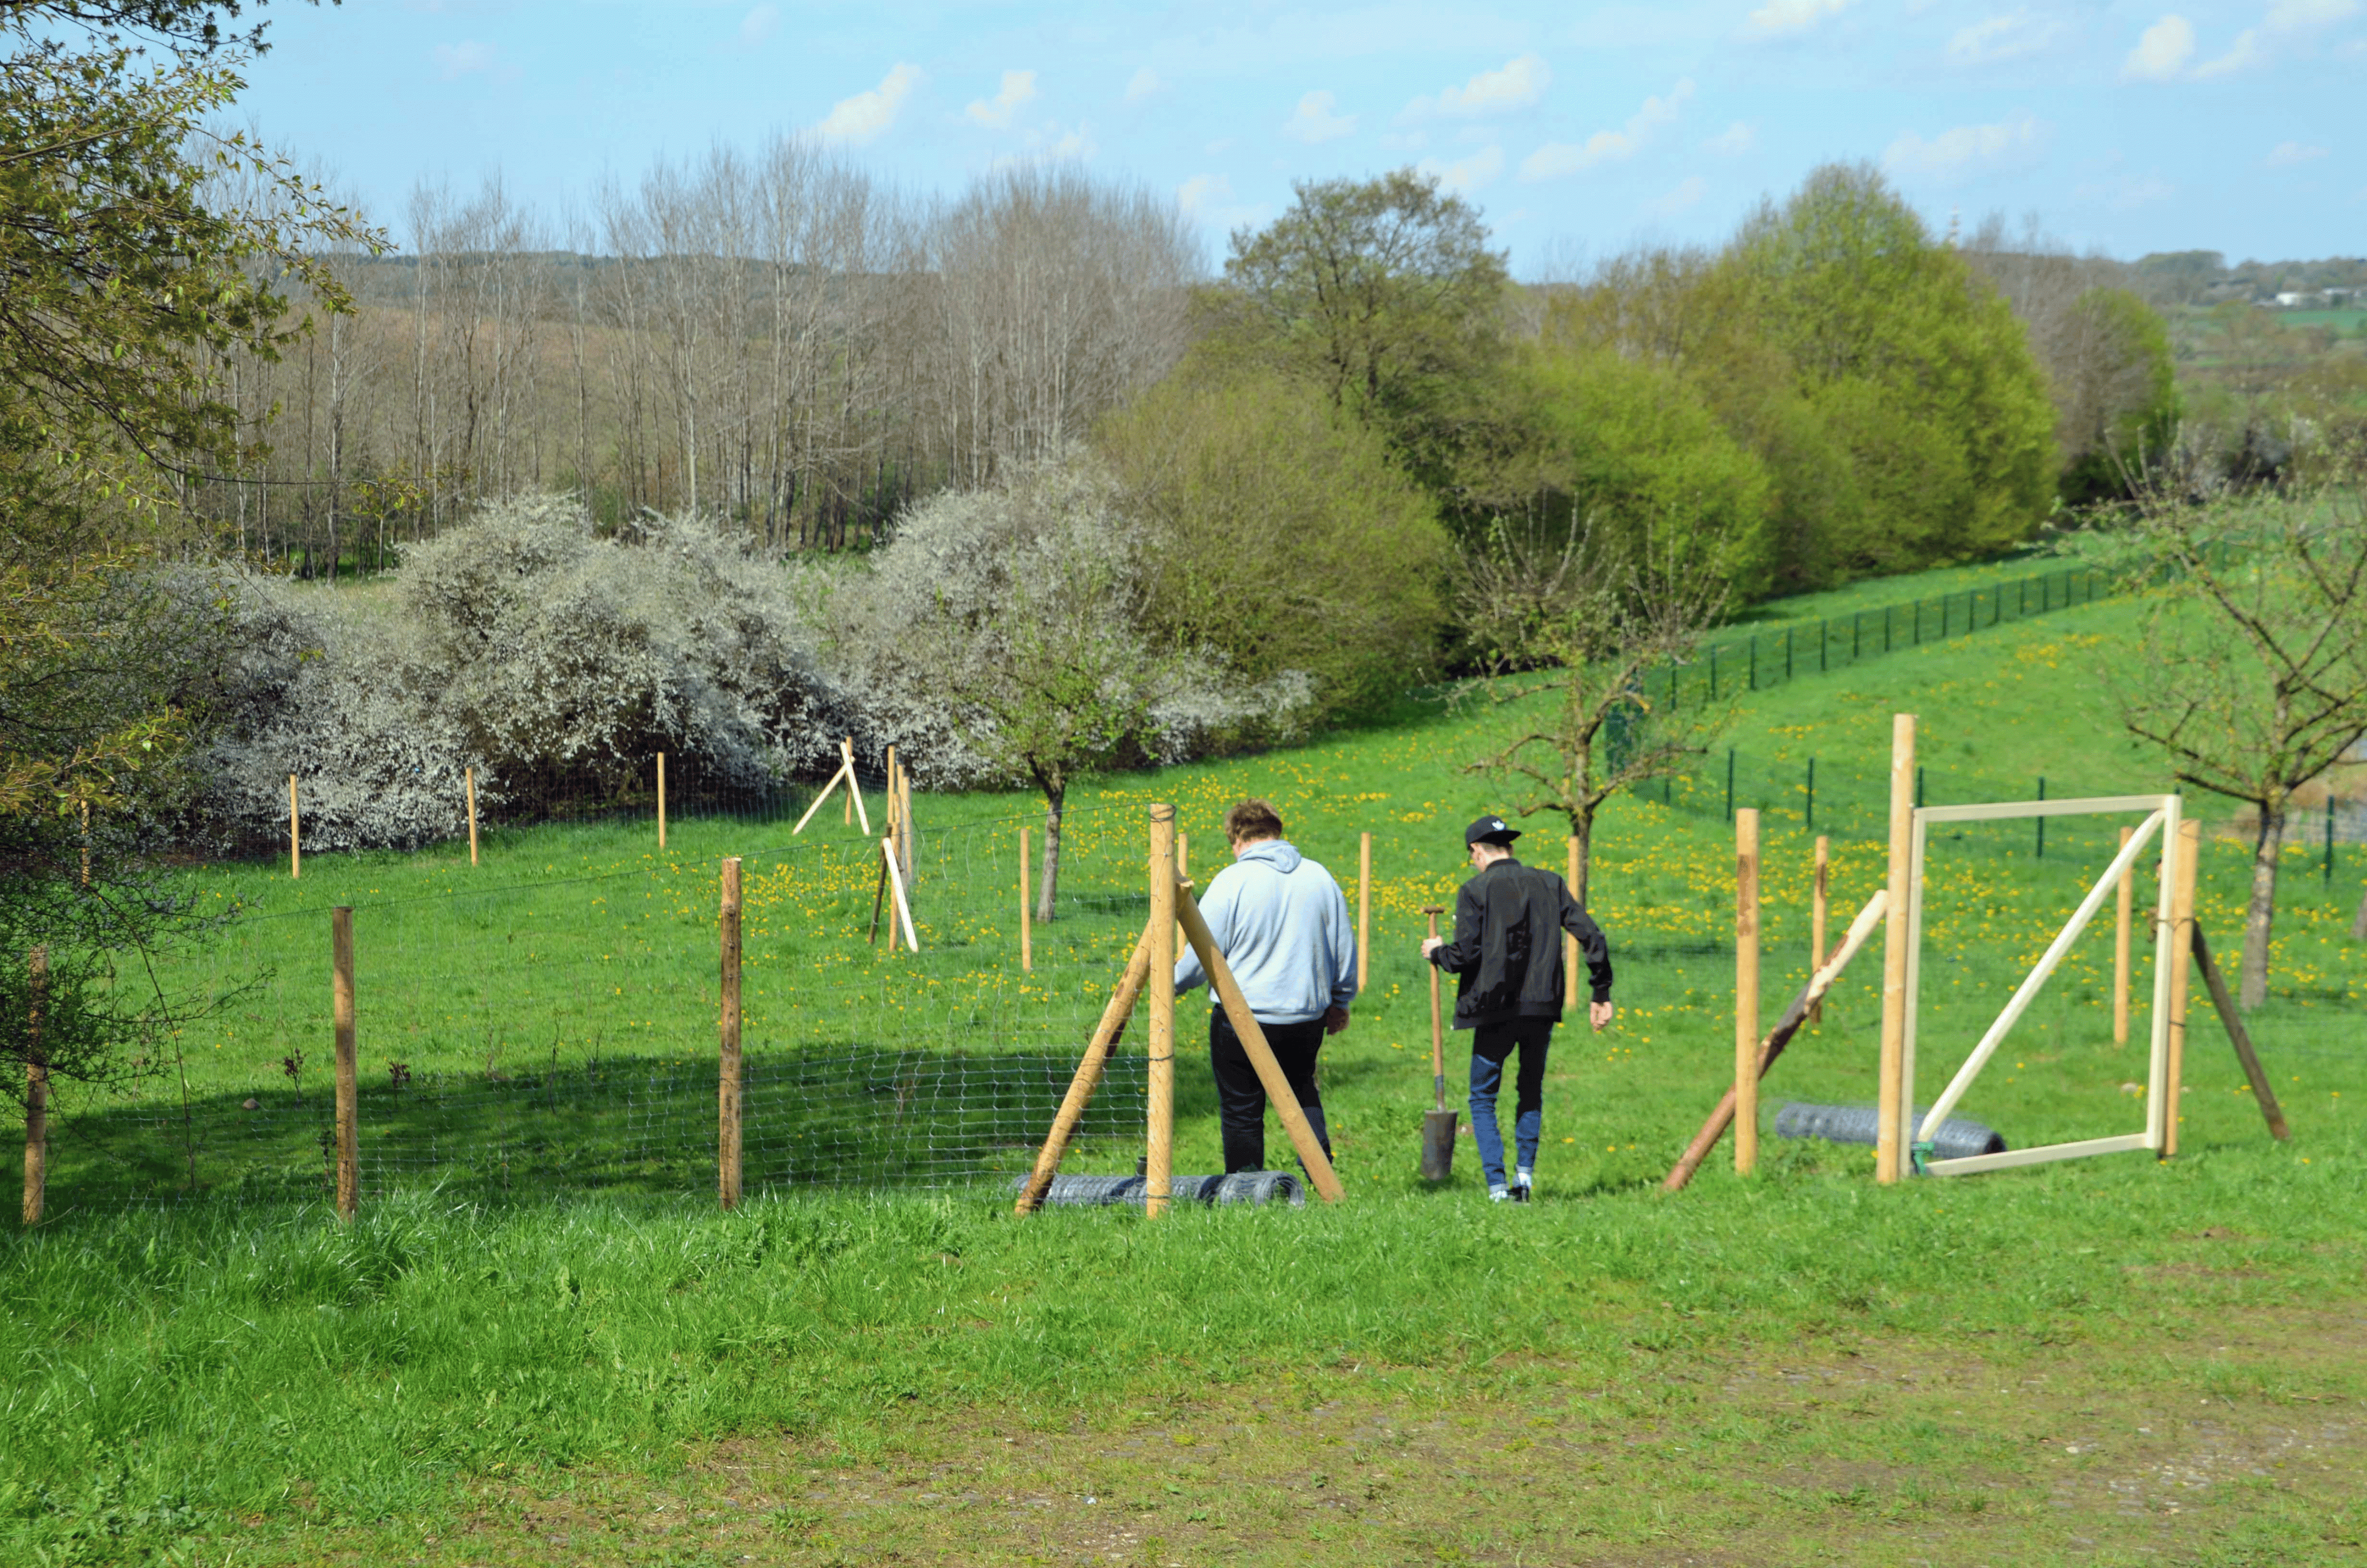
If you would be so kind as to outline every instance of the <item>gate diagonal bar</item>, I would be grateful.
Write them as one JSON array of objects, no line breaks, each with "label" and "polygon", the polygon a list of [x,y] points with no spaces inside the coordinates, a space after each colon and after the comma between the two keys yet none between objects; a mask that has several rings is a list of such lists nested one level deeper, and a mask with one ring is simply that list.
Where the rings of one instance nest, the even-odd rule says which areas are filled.
[{"label": "gate diagonal bar", "polygon": [[1931,1161],[1924,1168],[1935,1175],[1961,1174],[2159,1146],[2159,1108],[2167,1025],[2170,930],[2169,903],[2174,886],[2171,857],[2181,805],[2176,795],[2146,795],[1928,807],[1916,810],[1909,890],[1909,974],[1907,1043],[1902,1088],[1908,1104],[1912,1105],[1916,1015],[1920,977],[1925,853],[1930,824],[2144,812],[2147,814],[2096,881],[1924,1117],[1916,1132],[1917,1143],[1928,1143],[1954,1111],[1998,1049],[2044,988],[2059,963],[2145,850],[2159,837],[2160,892],[2157,934],[2156,994],[2150,1026],[2150,1090],[2146,1131],[1959,1159]]}]

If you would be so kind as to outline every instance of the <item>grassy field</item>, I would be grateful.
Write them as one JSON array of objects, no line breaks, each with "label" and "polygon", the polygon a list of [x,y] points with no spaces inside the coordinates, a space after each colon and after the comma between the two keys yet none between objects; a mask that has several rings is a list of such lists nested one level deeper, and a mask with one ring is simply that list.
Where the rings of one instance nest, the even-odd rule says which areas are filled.
[{"label": "grassy field", "polygon": [[[1292,751],[1103,782],[1073,817],[1068,897],[1028,975],[1015,967],[1015,797],[923,798],[919,956],[867,946],[873,864],[832,812],[793,845],[785,824],[677,823],[663,856],[639,824],[498,835],[473,869],[464,849],[206,871],[201,887],[254,912],[179,978],[236,994],[188,1031],[161,1097],[78,1108],[41,1232],[0,1239],[0,1305],[16,1355],[0,1410],[0,1549],[26,1562],[2321,1562],[2363,1559],[2360,1193],[2362,949],[2343,937],[2367,848],[2328,887],[2297,848],[2281,903],[2275,994],[2252,1021],[2296,1136],[2273,1146],[2207,1013],[2191,1051],[2178,1162],[2132,1156],[1880,1192],[1865,1149],[1773,1142],[1757,1179],[1713,1166],[1678,1200],[1654,1187],[1731,1072],[1731,836],[1719,814],[1622,801],[1603,828],[1593,901],[1618,953],[1620,1022],[1556,1045],[1537,1205],[1486,1206],[1467,1140],[1441,1190],[1413,1170],[1430,1071],[1421,911],[1458,881],[1462,822],[1519,802],[1462,767],[1509,714],[1409,706],[1396,722]],[[1204,878],[1223,805],[1249,791],[1276,799],[1302,847],[1352,877],[1357,832],[1376,835],[1374,985],[1325,1057],[1325,1090],[1350,1202],[1332,1210],[1007,1217],[999,1191],[1106,988],[1140,919],[1140,808],[1176,800]],[[1836,791],[1881,777],[1891,711],[1919,711],[1934,779],[2048,776],[2051,792],[2161,789],[2158,771],[2119,742],[2096,681],[2133,613],[2107,601],[1756,695],[1733,739],[1785,764],[1815,754]],[[2096,869],[2114,824],[1979,829],[1934,847],[1924,983],[1927,1096],[1995,1011]],[[2109,1034],[2110,929],[2090,932],[1965,1107],[2020,1145],[2138,1128],[2145,1056]],[[786,1096],[751,1116],[751,1157],[781,1179],[736,1216],[711,1214],[715,863],[725,852],[748,858],[751,1066],[859,1062],[828,1130]],[[370,1205],[350,1231],[323,1214],[315,1137],[326,1083],[326,908],[356,906]],[[1877,1010],[1870,960],[1769,1080],[1768,1102],[1870,1098]],[[1770,825],[1768,1011],[1806,974],[1808,833],[1779,812]],[[1008,1074],[1009,1114],[896,1143],[919,1062],[961,1058]],[[1216,1169],[1217,1136],[1187,1003],[1178,1169]],[[2232,949],[2247,866],[2240,844],[2210,845],[2202,918]],[[1882,859],[1836,797],[1836,905],[1852,909],[1877,885]],[[664,1073],[681,1095],[663,1115],[576,1089]],[[1130,1168],[1132,1135],[1113,1122],[1070,1168]],[[810,1134],[858,1189],[810,1187]],[[925,1195],[859,1190],[900,1176],[951,1184]],[[207,1199],[127,1205],[173,1194],[192,1167]]]}]

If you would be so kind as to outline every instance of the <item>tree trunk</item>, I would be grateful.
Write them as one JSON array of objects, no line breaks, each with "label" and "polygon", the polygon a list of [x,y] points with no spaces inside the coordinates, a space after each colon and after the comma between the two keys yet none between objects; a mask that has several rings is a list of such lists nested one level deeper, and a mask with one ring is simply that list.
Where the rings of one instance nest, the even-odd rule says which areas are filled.
[{"label": "tree trunk", "polygon": [[1055,914],[1065,787],[1059,789],[1046,788],[1047,812],[1039,878],[1036,919],[1039,923],[1051,923],[1056,917]]},{"label": "tree trunk", "polygon": [[2247,1012],[2265,1001],[2276,881],[2287,815],[2284,800],[2261,803],[2241,960],[2238,1004]]}]

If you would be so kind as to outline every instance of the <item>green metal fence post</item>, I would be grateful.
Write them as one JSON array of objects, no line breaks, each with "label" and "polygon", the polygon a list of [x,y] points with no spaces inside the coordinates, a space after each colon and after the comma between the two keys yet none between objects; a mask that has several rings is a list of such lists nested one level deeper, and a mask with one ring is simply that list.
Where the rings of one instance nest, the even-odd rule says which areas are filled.
[{"label": "green metal fence post", "polygon": [[1751,636],[1749,645],[1748,690],[1755,692],[1756,687],[1758,634],[1754,632]]},{"label": "green metal fence post", "polygon": [[1731,824],[1733,818],[1735,789],[1736,750],[1730,746],[1728,754],[1726,784],[1726,819]]},{"label": "green metal fence post", "polygon": [[1828,673],[1829,666],[1829,619],[1820,620],[1819,636],[1819,674]]},{"label": "green metal fence post", "polygon": [[[1813,831],[1816,785],[1816,758],[1812,756],[1807,759],[1806,769],[1806,802],[1804,812],[1804,831]],[[2331,818],[2329,816],[2329,845]]]},{"label": "green metal fence post", "polygon": [[1917,768],[1915,784],[1914,805],[1919,809],[1925,804],[1925,767],[1920,764]]},{"label": "green metal fence post", "polygon": [[1784,679],[1787,683],[1794,678],[1794,628],[1788,625],[1785,631]]},{"label": "green metal fence post", "polygon": [[[2033,818],[2035,825],[2035,858],[2044,859],[2045,836],[2045,816],[2042,814]],[[2042,802],[2046,800],[2046,781],[2044,776],[2039,776],[2037,781],[2037,800]]]},{"label": "green metal fence post", "polygon": [[2329,786],[2326,807],[2324,880],[2330,888],[2334,875],[2335,858],[2336,801]]}]

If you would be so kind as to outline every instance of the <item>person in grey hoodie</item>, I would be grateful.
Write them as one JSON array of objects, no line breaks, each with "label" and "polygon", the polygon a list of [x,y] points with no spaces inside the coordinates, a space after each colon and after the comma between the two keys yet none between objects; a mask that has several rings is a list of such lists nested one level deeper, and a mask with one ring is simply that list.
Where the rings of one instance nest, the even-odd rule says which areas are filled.
[{"label": "person in grey hoodie", "polygon": [[[1347,1028],[1356,989],[1355,937],[1346,901],[1331,874],[1285,841],[1283,823],[1272,803],[1252,798],[1228,812],[1224,826],[1236,860],[1213,877],[1198,902],[1217,950],[1222,954],[1327,1157],[1331,1150],[1314,1074],[1323,1038]],[[1218,1005],[1211,1012],[1209,1035],[1227,1174],[1263,1169],[1265,1093],[1225,1011]],[[1179,996],[1206,982],[1198,956],[1187,949],[1175,965],[1174,984]]]}]

